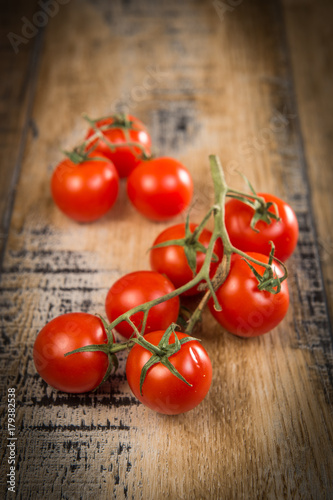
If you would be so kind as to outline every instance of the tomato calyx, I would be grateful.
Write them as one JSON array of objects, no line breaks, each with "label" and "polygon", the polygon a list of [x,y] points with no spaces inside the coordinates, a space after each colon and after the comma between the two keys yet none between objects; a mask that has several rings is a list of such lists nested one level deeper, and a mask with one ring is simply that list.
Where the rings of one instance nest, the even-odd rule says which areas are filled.
[{"label": "tomato calyx", "polygon": [[[250,226],[256,233],[260,231],[255,227],[258,221],[263,221],[267,223],[267,224],[271,224],[272,220],[280,221],[280,218],[278,214],[278,210],[276,204],[272,202],[266,202],[263,204],[256,199],[253,203],[253,208],[255,212],[253,216],[251,221]],[[269,211],[272,206],[275,212]]]},{"label": "tomato calyx", "polygon": [[[228,189],[227,196],[234,198],[253,208],[254,212],[253,216],[251,220],[250,225],[251,229],[256,232],[260,231],[255,227],[258,222],[262,221],[269,225],[273,220],[280,221],[279,212],[276,203],[272,202],[266,202],[262,196],[258,196],[255,190],[250,182],[244,174],[240,173],[244,180],[251,190],[252,194],[243,193],[233,189]],[[272,207],[274,211],[269,211]]]},{"label": "tomato calyx", "polygon": [[73,148],[73,150],[69,151],[63,150],[62,152],[76,165],[78,165],[87,161],[108,161],[107,158],[103,157],[97,157],[99,156],[93,157],[91,154],[95,148],[96,146],[93,147],[87,150],[84,149],[83,145]]},{"label": "tomato calyx", "polygon": [[140,130],[134,125],[134,121],[130,119],[130,117],[124,113],[117,113],[117,114],[109,116],[97,118],[98,119],[91,119],[88,115],[84,115],[84,119],[91,125],[97,126],[96,124],[102,121],[106,120],[110,120],[110,123],[106,123],[106,124],[99,128],[103,130],[107,130],[117,128],[132,130]]},{"label": "tomato calyx", "polygon": [[[288,276],[288,272],[286,267],[283,262],[282,262],[274,256],[275,247],[272,241],[270,241],[271,247],[271,251],[269,255],[268,267],[265,267],[264,273],[261,275],[254,267],[247,258],[242,258],[247,264],[250,268],[254,275],[258,281],[258,289],[261,291],[267,291],[273,294],[278,294],[281,290],[281,284]],[[274,273],[273,262],[273,258],[282,266],[284,273],[282,277],[278,277],[276,273]]]},{"label": "tomato calyx", "polygon": [[[137,338],[132,338],[133,342],[139,345],[152,353],[152,355],[142,368],[140,379],[140,392],[141,396],[144,382],[149,369],[153,366],[159,363],[163,365],[174,375],[189,386],[192,386],[178,371],[172,364],[169,359],[169,357],[178,352],[183,344],[190,341],[198,341],[200,340],[193,337],[186,337],[179,339],[175,330],[177,326],[176,324],[172,323],[167,329],[157,346],[154,345],[147,341],[144,337],[140,336]],[[175,341],[169,344],[169,338],[174,333]]]},{"label": "tomato calyx", "polygon": [[[185,225],[185,238],[173,239],[159,243],[160,244],[155,245],[148,250],[150,250],[158,248],[167,247],[174,245],[183,247],[186,258],[194,277],[196,274],[197,262],[196,255],[198,251],[206,255],[207,249],[199,240],[200,235],[204,228],[207,221],[215,207],[212,207],[211,209],[200,223],[192,233],[190,227],[190,223],[189,214],[187,215]],[[218,256],[214,253],[212,255],[212,262],[218,262]]]}]

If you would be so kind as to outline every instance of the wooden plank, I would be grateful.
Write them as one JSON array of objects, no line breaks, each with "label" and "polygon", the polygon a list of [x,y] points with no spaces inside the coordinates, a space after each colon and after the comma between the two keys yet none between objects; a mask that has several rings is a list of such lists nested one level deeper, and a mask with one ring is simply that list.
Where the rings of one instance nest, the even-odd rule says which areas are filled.
[{"label": "wooden plank", "polygon": [[333,70],[329,62],[332,54],[333,34],[332,20],[333,12],[333,3],[327,0],[319,3],[314,1],[296,1],[284,0],[285,16],[292,61],[299,116],[304,139],[307,160],[309,181],[312,187],[311,194],[311,202],[313,206],[323,275],[331,320],[333,316],[333,241],[330,229],[333,225],[333,215],[332,198],[328,186],[332,185],[333,179],[333,170],[331,165],[332,147],[331,137],[333,126],[333,106],[331,96],[333,81]]},{"label": "wooden plank", "polygon": [[9,226],[13,201],[28,129],[32,126],[30,117],[36,79],[37,67],[42,35],[41,29],[36,30],[36,35],[29,38],[25,37],[26,19],[31,21],[36,11],[37,1],[31,0],[29,1],[7,2],[2,6],[0,27],[2,79],[0,85],[0,105],[1,127],[0,142],[1,158],[0,181],[0,261],[1,261]]},{"label": "wooden plank", "polygon": [[[1,303],[4,352],[1,356],[2,393],[15,386],[17,395],[17,493],[22,498],[147,498],[327,498],[331,496],[332,403],[332,349],[311,206],[300,135],[279,5],[274,2],[245,2],[223,13],[215,7],[221,4],[188,1],[150,2],[77,2],[73,0],[48,24],[33,114],[39,136],[29,137],[5,256]],[[121,354],[119,372],[95,394],[73,396],[59,393],[46,386],[36,374],[30,353],[37,331],[55,315],[74,310],[103,313],[105,292],[122,273],[149,267],[146,249],[166,224],[153,224],[140,217],[129,205],[123,188],[114,210],[103,219],[91,225],[77,225],[60,214],[53,205],[48,190],[51,168],[60,159],[59,148],[75,144],[85,132],[80,115],[83,110],[96,117],[125,106],[148,124],[160,153],[174,155],[188,165],[193,175],[197,192],[193,215],[196,220],[208,209],[212,197],[207,156],[212,152],[219,154],[225,165],[228,181],[239,188],[242,184],[235,171],[240,168],[260,190],[272,191],[292,202],[300,221],[301,232],[299,248],[289,262],[292,304],[285,322],[269,335],[246,342],[223,332],[206,313],[199,334],[212,359],[215,375],[210,393],[203,403],[189,414],[169,418],[152,412],[135,402],[124,378],[125,355]],[[2,458],[8,451],[2,446]],[[6,486],[2,476],[1,489]]]}]

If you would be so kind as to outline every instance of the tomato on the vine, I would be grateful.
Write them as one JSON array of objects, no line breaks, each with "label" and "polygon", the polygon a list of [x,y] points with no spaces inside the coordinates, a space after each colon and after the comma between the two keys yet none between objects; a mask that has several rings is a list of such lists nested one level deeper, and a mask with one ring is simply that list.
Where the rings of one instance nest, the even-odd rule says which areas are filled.
[{"label": "tomato on the vine", "polygon": [[[157,299],[175,290],[175,288],[168,278],[154,271],[136,271],[123,276],[112,285],[107,295],[105,305],[106,313],[108,318],[111,323],[121,315],[131,309],[152,300]],[[148,314],[146,325],[144,333],[165,328],[171,323],[177,321],[179,310],[179,297],[176,296],[151,308]],[[127,338],[131,337],[133,333],[133,328],[125,321],[121,321],[115,328],[121,335]],[[132,315],[130,319],[138,329],[140,331],[144,316],[144,312],[139,312]]]},{"label": "tomato on the vine", "polygon": [[[294,211],[289,204],[277,197],[270,194],[258,193],[267,202],[275,203],[281,220],[272,220],[269,224],[262,220],[258,220],[254,228],[259,232],[254,231],[250,226],[252,218],[254,214],[254,209],[241,201],[236,199],[232,199],[225,204],[225,220],[226,228],[230,238],[231,243],[237,248],[243,251],[251,251],[269,255],[270,247],[269,241],[273,241],[275,248],[275,256],[280,260],[284,261],[288,259],[293,252],[296,246],[299,232],[297,219]],[[274,214],[274,206],[269,207],[269,213]]]},{"label": "tomato on the vine", "polygon": [[[101,130],[102,134],[108,141],[116,146],[113,151],[107,143],[101,139],[96,139],[89,144],[89,147],[97,145],[94,150],[94,154],[102,154],[111,160],[114,164],[121,178],[126,177],[133,171],[140,162],[143,153],[149,155],[151,151],[151,138],[144,124],[138,119],[131,115],[116,115],[104,118],[95,122],[95,126],[99,129],[106,126],[110,127],[105,130]],[[92,128],[88,130],[87,140],[96,132]],[[138,144],[138,146],[125,144],[129,142]]]},{"label": "tomato on the vine", "polygon": [[65,354],[81,347],[94,344],[106,344],[108,340],[104,325],[99,318],[91,314],[79,313],[69,313],[58,316],[45,325],[39,333],[35,341],[33,351],[34,364],[39,375],[50,385],[58,390],[70,393],[83,393],[95,389],[102,381],[109,365],[108,355],[100,351],[75,353],[65,357]]},{"label": "tomato on the vine", "polygon": [[[174,245],[163,247],[150,249],[150,265],[153,270],[166,275],[178,289],[193,279],[193,272],[188,263],[183,246]],[[177,240],[185,238],[185,223],[181,223],[170,227],[161,232],[154,241],[153,246],[163,243],[170,240]],[[214,257],[211,263],[210,270],[210,276],[213,277],[220,262],[223,256],[223,246],[220,238],[214,244]],[[209,245],[212,234],[208,229],[204,228],[201,232],[198,241],[207,249]],[[205,259],[205,253],[201,251],[196,251],[196,274],[200,271]],[[188,296],[200,293],[198,289],[199,285],[196,285],[182,294]],[[199,225],[190,222],[189,228],[192,234]]]},{"label": "tomato on the vine", "polygon": [[112,207],[116,201],[118,195],[119,183],[119,178],[116,169],[110,160],[106,158],[102,159],[94,159],[96,155],[91,155],[91,157],[79,163],[74,163],[71,159],[67,158],[58,164],[52,176],[51,183],[51,190],[53,199],[59,209],[69,217],[79,222],[91,222],[105,215]]},{"label": "tomato on the vine", "polygon": [[[186,412],[194,408],[204,399],[208,392],[212,381],[212,368],[210,358],[200,342],[193,340],[181,345],[181,349],[169,357],[169,361],[191,386],[178,378],[166,367],[160,363],[155,364],[149,368],[142,386],[142,395],[140,391],[140,376],[143,367],[153,354],[140,345],[136,344],[129,353],[126,366],[126,377],[132,391],[138,400],[148,407],[160,413],[174,415]],[[152,344],[157,346],[165,332],[164,330],[148,333],[144,338]],[[185,333],[176,332],[178,338],[188,337]],[[171,334],[169,344],[175,341],[174,333]]]},{"label": "tomato on the vine", "polygon": [[[281,281],[281,289],[279,293],[274,294],[268,291],[258,290],[258,281],[253,272],[248,265],[240,255],[234,254],[232,257],[230,271],[225,281],[216,292],[217,299],[222,308],[222,311],[217,311],[214,306],[214,300],[211,298],[208,303],[210,311],[215,318],[225,329],[231,333],[241,337],[253,337],[261,335],[268,332],[278,325],[286,315],[289,304],[289,293],[287,280]],[[258,253],[250,252],[246,252],[249,256],[254,258],[259,261],[267,264],[270,259],[266,256]],[[277,261],[273,260],[273,270],[280,279],[284,273],[281,266]],[[264,272],[264,268],[258,264],[250,263],[261,276]]]},{"label": "tomato on the vine", "polygon": [[167,220],[179,214],[188,207],[191,201],[193,193],[193,182],[190,174],[186,167],[176,160],[171,158],[164,157],[141,161],[137,168],[130,175],[127,182],[127,191],[129,199],[137,210],[142,214],[148,218],[157,221],[162,221]]}]

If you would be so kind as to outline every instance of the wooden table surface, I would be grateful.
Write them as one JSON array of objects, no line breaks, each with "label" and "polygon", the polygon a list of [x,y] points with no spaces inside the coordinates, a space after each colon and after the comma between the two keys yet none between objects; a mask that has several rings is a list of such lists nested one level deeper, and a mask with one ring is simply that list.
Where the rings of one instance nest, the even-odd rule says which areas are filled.
[{"label": "wooden table surface", "polygon": [[[196,0],[126,1],[53,0],[46,15],[37,1],[3,2],[1,34],[1,170],[0,189],[2,270],[1,319],[2,341],[1,360],[2,432],[1,497],[29,499],[158,499],[328,499],[333,497],[332,422],[333,375],[332,336],[329,318],[333,313],[332,282],[333,227],[332,198],[333,173],[332,164],[333,110],[332,87],[333,4],[329,0],[205,1]],[[246,174],[259,191],[272,192],[291,203],[301,224],[297,252],[288,260],[291,303],[286,319],[272,333],[246,342],[227,333],[205,312],[199,335],[212,360],[214,371],[212,387],[204,402],[189,413],[173,417],[156,414],[134,400],[124,376],[125,354],[120,355],[120,370],[94,394],[68,395],[51,389],[37,376],[32,359],[32,347],[37,333],[45,323],[60,314],[76,310],[104,314],[104,300],[110,285],[124,273],[149,268],[147,248],[166,224],[151,223],[135,212],[126,199],[124,183],[115,209],[94,224],[78,225],[61,214],[52,202],[49,189],[51,172],[62,157],[60,150],[78,144],[87,130],[82,115],[83,111],[96,118],[120,110],[132,112],[148,125],[158,154],[174,156],[187,165],[193,175],[196,193],[192,219],[199,220],[212,202],[212,185],[209,174],[208,153],[219,154],[230,185],[244,187],[236,169]],[[16,495],[8,493],[7,388],[16,390]],[[182,214],[174,222],[184,221]]]}]

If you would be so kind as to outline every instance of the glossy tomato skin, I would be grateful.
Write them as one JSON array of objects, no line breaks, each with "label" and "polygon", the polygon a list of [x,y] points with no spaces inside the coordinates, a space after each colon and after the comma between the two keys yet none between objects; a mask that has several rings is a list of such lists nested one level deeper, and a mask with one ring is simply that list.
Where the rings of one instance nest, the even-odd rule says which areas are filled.
[{"label": "glossy tomato skin", "polygon": [[83,393],[95,389],[103,379],[108,367],[108,355],[102,352],[86,352],[78,353],[65,357],[64,354],[86,345],[97,344],[106,344],[108,339],[102,322],[99,318],[87,313],[67,313],[55,318],[45,325],[39,333],[34,343],[33,356],[36,369],[40,376],[50,385],[60,391],[71,393]]},{"label": "glossy tomato skin", "polygon": [[[151,300],[154,300],[175,290],[174,286],[168,278],[154,271],[137,271],[123,276],[112,285],[107,295],[105,305],[106,313],[110,323],[124,313],[133,308]],[[176,322],[178,317],[180,301],[178,296],[173,298],[152,307],[148,314],[145,333],[159,329],[167,328],[172,322]],[[133,330],[127,322],[123,321],[114,328],[125,338],[129,338],[133,335]],[[139,331],[143,320],[143,313],[139,312],[130,317]]]},{"label": "glossy tomato skin", "polygon": [[[96,139],[91,145],[98,143],[94,153],[101,153],[112,161],[116,168],[120,178],[128,177],[140,162],[142,154],[142,150],[137,147],[123,145],[128,140],[123,129],[119,128],[113,128],[102,132],[105,137],[113,144],[119,145],[113,152],[106,143],[101,140]],[[146,154],[150,154],[151,150],[151,138],[144,124],[134,116],[128,114],[128,118],[132,123],[132,128],[127,131],[130,141],[140,144],[145,150]],[[108,117],[97,122],[95,126],[100,127],[114,123],[114,117]],[[87,139],[95,133],[93,129],[89,129]]]},{"label": "glossy tomato skin", "polygon": [[[231,333],[241,337],[255,337],[266,333],[270,331],[278,325],[286,315],[289,304],[289,293],[286,279],[281,284],[281,290],[278,294],[273,294],[267,291],[262,291],[258,290],[258,281],[249,267],[243,259],[238,255],[234,254],[232,258],[230,270],[228,277],[216,293],[219,302],[222,307],[222,311],[216,311],[214,307],[214,303],[211,298],[208,304],[210,311],[215,318],[225,329]],[[252,252],[247,252],[248,255],[264,263],[268,263],[268,257],[264,255]],[[283,274],[283,271],[280,265],[275,260],[274,265],[276,273],[280,278]],[[255,269],[262,275],[265,268],[252,263]]]},{"label": "glossy tomato skin", "polygon": [[128,196],[133,205],[141,214],[154,221],[162,221],[170,219],[179,214],[189,206],[193,195],[193,182],[190,174],[186,167],[176,160],[171,158],[164,157],[147,160],[143,160],[128,178],[127,185],[127,190]]},{"label": "glossy tomato skin", "polygon": [[[237,248],[246,252],[251,251],[269,255],[271,247],[268,241],[272,241],[275,245],[275,255],[279,260],[284,261],[288,259],[293,252],[297,243],[299,231],[296,215],[293,209],[284,201],[270,194],[262,193],[257,193],[267,201],[276,203],[281,221],[274,220],[269,224],[263,221],[258,221],[255,227],[259,232],[252,230],[250,225],[254,212],[252,208],[238,200],[234,199],[227,202],[225,206],[225,217],[226,227],[232,244]],[[272,206],[269,211],[274,213],[274,209]]]},{"label": "glossy tomato skin", "polygon": [[53,199],[60,210],[69,217],[79,222],[90,222],[98,219],[107,213],[112,207],[116,201],[118,195],[119,185],[119,178],[116,170],[114,166],[106,157],[105,161],[89,159],[79,164],[75,164],[68,157],[56,167],[51,180],[51,191]]},{"label": "glossy tomato skin", "polygon": [[[193,279],[193,273],[188,264],[183,247],[175,245],[171,245],[166,247],[150,249],[150,265],[153,270],[166,275],[177,289]],[[152,246],[174,239],[180,239],[185,237],[185,224],[181,223],[170,227],[161,232],[155,240]],[[219,263],[222,259],[223,255],[223,246],[220,239],[215,242],[214,252],[218,260],[211,263],[210,276],[213,277],[215,273]],[[198,241],[203,244],[205,248],[208,248],[212,234],[209,230],[203,228]],[[196,271],[197,274],[202,267],[205,257],[204,252],[197,252],[196,257],[197,266]],[[184,296],[191,296],[200,293],[197,285],[183,293]],[[193,234],[198,224],[190,223],[190,229]]]},{"label": "glossy tomato skin", "polygon": [[[139,345],[135,345],[129,353],[126,366],[126,376],[130,387],[136,398],[146,406],[157,412],[170,415],[175,415],[189,411],[198,405],[206,396],[211,385],[212,377],[212,366],[208,355],[199,341],[191,341],[182,345],[180,351],[170,356],[169,360],[183,377],[192,385],[192,388],[179,379],[160,363],[153,366],[148,370],[142,389],[142,396],[140,392],[140,376],[143,366],[151,358],[151,353]],[[146,334],[145,339],[154,345],[158,344],[165,332],[163,330]],[[188,335],[178,332],[176,336],[180,339]],[[174,334],[172,334],[169,343],[174,342]]]}]

